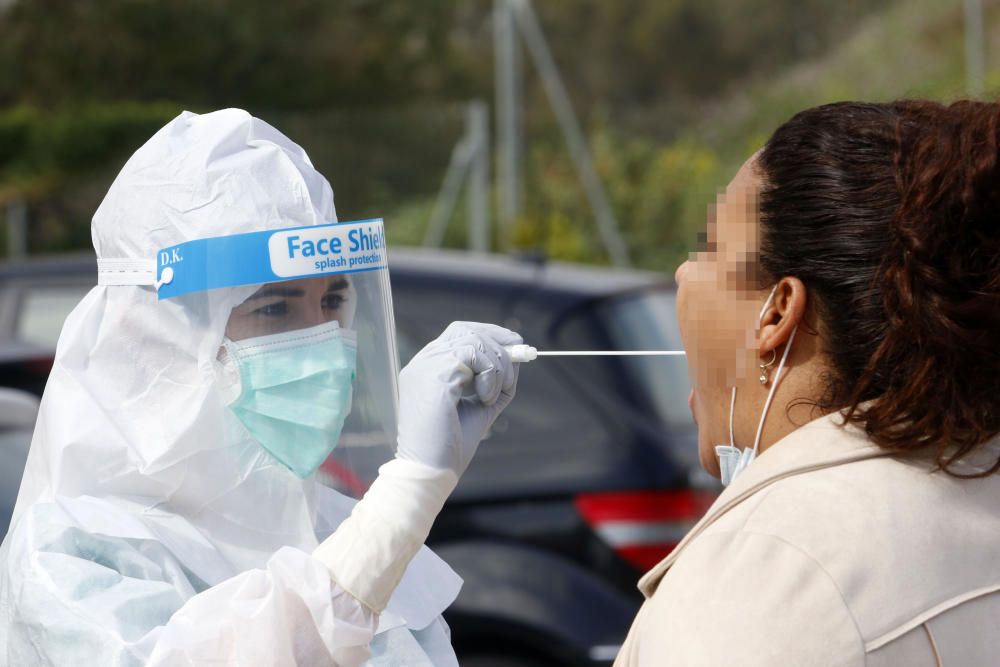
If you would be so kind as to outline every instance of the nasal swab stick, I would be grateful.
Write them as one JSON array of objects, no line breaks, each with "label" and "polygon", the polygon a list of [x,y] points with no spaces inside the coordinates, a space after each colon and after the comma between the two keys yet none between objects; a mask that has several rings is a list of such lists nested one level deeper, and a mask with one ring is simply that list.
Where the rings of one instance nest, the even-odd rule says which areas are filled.
[{"label": "nasal swab stick", "polygon": [[635,351],[599,351],[595,350],[583,351],[539,351],[535,347],[521,344],[505,347],[510,355],[512,361],[521,363],[533,361],[541,356],[682,356],[686,354],[683,350]]}]

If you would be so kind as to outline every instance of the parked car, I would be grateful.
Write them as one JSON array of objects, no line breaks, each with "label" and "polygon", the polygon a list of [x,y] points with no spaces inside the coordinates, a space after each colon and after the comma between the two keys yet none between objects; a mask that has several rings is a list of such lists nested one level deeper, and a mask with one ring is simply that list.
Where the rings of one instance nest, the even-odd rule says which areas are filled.
[{"label": "parked car", "polygon": [[18,388],[40,395],[51,367],[56,343],[65,317],[96,282],[96,265],[92,256],[76,256],[0,264],[0,386]]},{"label": "parked car", "polygon": [[[461,594],[446,614],[461,664],[472,667],[610,665],[642,600],[634,585],[642,572],[665,556],[714,499],[718,489],[698,465],[694,430],[686,400],[689,389],[683,357],[558,357],[540,359],[521,367],[517,398],[499,419],[437,521],[427,543],[466,580]],[[680,349],[674,313],[674,289],[655,274],[443,251],[392,250],[390,263],[399,352],[403,363],[454,319],[494,322],[518,331],[536,348],[572,350]],[[93,258],[72,258],[0,267],[0,337],[9,336],[22,345],[51,346],[70,307],[94,284],[95,264]]]},{"label": "parked car", "polygon": [[40,401],[34,394],[18,389],[0,387],[0,535],[6,534],[19,489],[26,457]]}]

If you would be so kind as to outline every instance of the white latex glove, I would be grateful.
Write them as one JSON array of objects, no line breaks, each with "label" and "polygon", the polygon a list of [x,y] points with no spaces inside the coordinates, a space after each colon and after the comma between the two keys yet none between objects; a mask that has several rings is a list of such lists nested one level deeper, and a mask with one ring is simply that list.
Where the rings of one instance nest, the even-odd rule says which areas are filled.
[{"label": "white latex glove", "polygon": [[458,477],[464,472],[474,455],[478,446],[499,414],[514,398],[518,369],[504,347],[523,343],[520,335],[496,325],[456,321],[416,355],[400,373],[400,405],[397,458],[417,462],[437,469],[452,470]]}]

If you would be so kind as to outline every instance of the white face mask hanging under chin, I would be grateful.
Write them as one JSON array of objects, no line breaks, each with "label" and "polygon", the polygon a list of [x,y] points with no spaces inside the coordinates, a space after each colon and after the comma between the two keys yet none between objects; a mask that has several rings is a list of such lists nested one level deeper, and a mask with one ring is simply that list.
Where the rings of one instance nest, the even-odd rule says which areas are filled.
[{"label": "white face mask hanging under chin", "polygon": [[[730,445],[716,445],[715,450],[719,463],[721,484],[727,486],[744,470],[753,462],[757,454],[767,414],[780,381],[782,373],[797,331],[797,326],[791,333],[777,369],[761,415],[753,446],[752,448],[739,449],[734,443],[734,416],[737,388],[733,385],[729,419]],[[766,301],[758,317],[757,328],[759,329],[764,314],[774,298],[777,288],[777,284]]]}]

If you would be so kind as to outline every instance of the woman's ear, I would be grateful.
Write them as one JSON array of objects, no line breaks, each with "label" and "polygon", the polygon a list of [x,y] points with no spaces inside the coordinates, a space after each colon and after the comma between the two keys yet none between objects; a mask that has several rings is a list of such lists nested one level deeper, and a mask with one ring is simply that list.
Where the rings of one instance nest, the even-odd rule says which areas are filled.
[{"label": "woman's ear", "polygon": [[786,277],[779,280],[773,301],[762,315],[759,336],[759,352],[763,355],[768,354],[787,342],[795,328],[800,324],[805,316],[808,296],[805,285],[797,277]]}]

